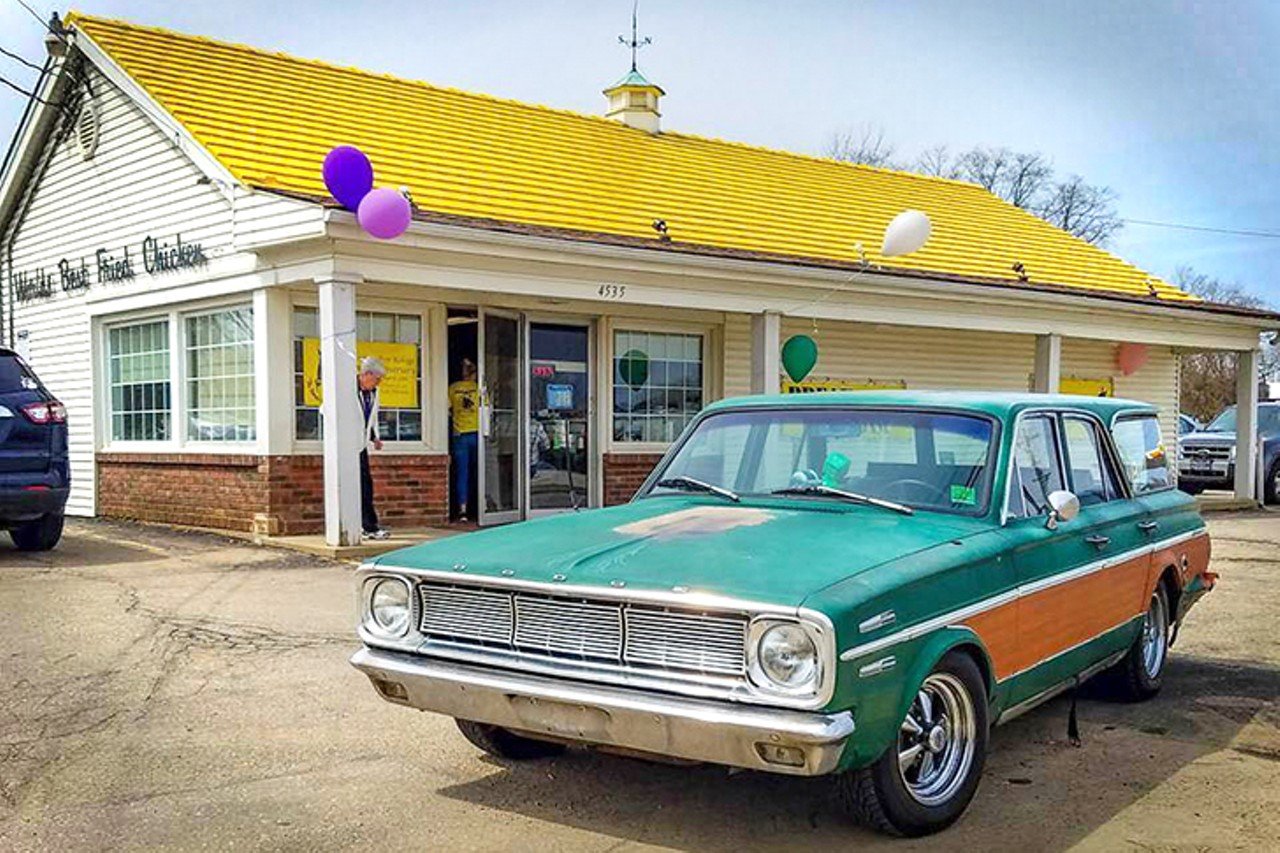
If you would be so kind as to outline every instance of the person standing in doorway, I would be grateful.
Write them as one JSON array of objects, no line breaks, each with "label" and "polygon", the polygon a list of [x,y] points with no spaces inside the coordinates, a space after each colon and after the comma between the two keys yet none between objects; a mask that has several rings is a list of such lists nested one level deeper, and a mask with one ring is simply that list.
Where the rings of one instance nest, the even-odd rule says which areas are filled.
[{"label": "person standing in doorway", "polygon": [[360,463],[363,537],[381,541],[389,537],[389,532],[380,526],[374,500],[373,482],[370,468],[369,449],[381,450],[383,445],[379,433],[379,409],[378,388],[386,373],[386,368],[380,359],[366,356],[361,363],[358,379],[358,396],[363,415],[364,433],[364,446],[360,453]]},{"label": "person standing in doorway", "polygon": [[460,367],[460,379],[449,386],[448,391],[452,429],[451,444],[451,464],[453,476],[453,496],[457,511],[457,521],[467,522],[471,495],[471,477],[478,450],[479,402],[479,391],[476,379],[476,365],[471,359],[463,357]]}]

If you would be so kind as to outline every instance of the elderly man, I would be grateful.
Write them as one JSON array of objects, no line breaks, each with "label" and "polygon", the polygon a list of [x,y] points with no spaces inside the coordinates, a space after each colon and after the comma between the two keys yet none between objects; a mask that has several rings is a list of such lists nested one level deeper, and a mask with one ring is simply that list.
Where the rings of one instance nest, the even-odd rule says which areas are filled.
[{"label": "elderly man", "polygon": [[373,483],[369,459],[369,447],[381,451],[382,443],[379,433],[379,412],[378,387],[386,373],[386,368],[380,359],[368,356],[362,360],[358,380],[358,397],[363,413],[365,444],[360,453],[360,460],[363,537],[370,539],[381,540],[389,537],[389,532],[380,527],[374,501]]}]

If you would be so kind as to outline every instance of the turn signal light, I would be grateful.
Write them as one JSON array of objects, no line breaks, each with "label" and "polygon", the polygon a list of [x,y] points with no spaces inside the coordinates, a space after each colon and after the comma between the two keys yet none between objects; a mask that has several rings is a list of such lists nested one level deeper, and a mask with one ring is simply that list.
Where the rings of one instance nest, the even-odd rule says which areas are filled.
[{"label": "turn signal light", "polygon": [[67,419],[66,407],[57,400],[53,401],[32,403],[22,408],[22,412],[31,422],[41,425],[52,423],[65,423]]},{"label": "turn signal light", "polygon": [[763,742],[756,742],[755,747],[758,755],[767,763],[793,767],[805,767],[805,752],[800,748]]}]

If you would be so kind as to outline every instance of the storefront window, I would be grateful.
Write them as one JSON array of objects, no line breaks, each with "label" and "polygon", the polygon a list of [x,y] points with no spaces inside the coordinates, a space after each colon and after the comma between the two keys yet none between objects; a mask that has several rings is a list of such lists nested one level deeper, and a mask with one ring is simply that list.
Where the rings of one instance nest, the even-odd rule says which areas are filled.
[{"label": "storefront window", "polygon": [[169,325],[166,320],[150,322],[113,328],[108,331],[108,357],[109,367],[111,440],[116,441],[163,441],[171,438],[171,409],[169,347]]},{"label": "storefront window", "polygon": [[[357,350],[361,358],[372,355],[381,359],[389,371],[379,390],[380,403],[379,432],[383,440],[422,441],[421,373],[422,369],[420,345],[422,337],[421,317],[417,315],[370,312],[357,312]],[[324,435],[319,411],[320,393],[318,313],[315,308],[296,307],[293,312],[295,409],[295,438],[299,440],[319,440]]]},{"label": "storefront window", "polygon": [[247,306],[229,310],[191,316],[185,319],[186,339],[187,413],[188,439],[192,441],[252,441],[256,435],[254,372],[254,336],[252,307]]},{"label": "storefront window", "polygon": [[686,425],[703,407],[703,337],[696,334],[618,331],[614,335],[614,366],[613,439],[620,442],[672,442]]}]

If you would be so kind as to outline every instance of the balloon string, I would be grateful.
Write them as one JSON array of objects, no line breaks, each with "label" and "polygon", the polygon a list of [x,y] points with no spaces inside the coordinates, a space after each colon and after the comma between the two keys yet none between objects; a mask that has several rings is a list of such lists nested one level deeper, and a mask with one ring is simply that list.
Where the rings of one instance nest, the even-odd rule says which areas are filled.
[{"label": "balloon string", "polygon": [[[803,302],[791,307],[783,309],[784,314],[800,313],[802,309],[813,309],[829,300],[833,295],[858,279],[871,269],[872,265],[863,257],[860,262],[861,266],[858,270],[828,289],[820,296],[814,299]],[[811,317],[813,334],[818,334],[817,317],[815,312]]]}]

